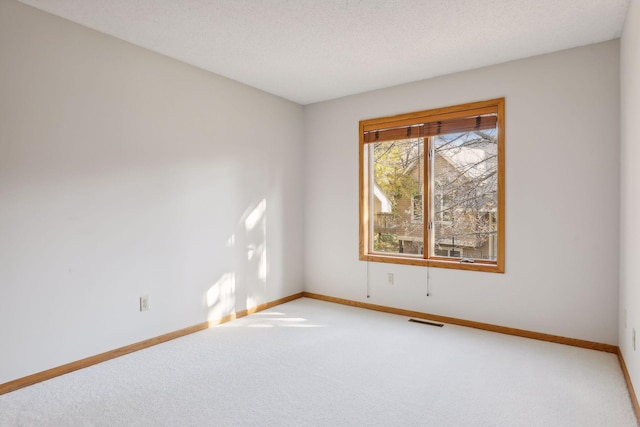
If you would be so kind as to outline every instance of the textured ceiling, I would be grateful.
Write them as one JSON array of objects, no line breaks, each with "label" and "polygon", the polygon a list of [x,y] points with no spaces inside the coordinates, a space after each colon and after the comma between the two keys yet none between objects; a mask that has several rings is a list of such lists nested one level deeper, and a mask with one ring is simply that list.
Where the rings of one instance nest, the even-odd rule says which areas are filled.
[{"label": "textured ceiling", "polygon": [[614,39],[620,36],[629,0],[20,0],[25,3],[83,25],[304,105],[366,91],[588,44]]}]

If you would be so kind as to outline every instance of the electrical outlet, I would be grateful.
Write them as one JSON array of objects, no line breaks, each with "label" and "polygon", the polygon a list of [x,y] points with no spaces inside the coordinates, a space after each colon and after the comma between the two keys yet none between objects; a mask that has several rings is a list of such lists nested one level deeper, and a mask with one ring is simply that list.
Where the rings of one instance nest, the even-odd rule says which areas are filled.
[{"label": "electrical outlet", "polygon": [[632,347],[635,352],[636,349],[636,331],[634,327],[632,330]]},{"label": "electrical outlet", "polygon": [[149,309],[149,297],[147,296],[141,296],[139,300],[140,306],[140,311],[148,311]]},{"label": "electrical outlet", "polygon": [[393,285],[394,283],[394,275],[393,273],[389,273],[387,274],[388,284]]}]

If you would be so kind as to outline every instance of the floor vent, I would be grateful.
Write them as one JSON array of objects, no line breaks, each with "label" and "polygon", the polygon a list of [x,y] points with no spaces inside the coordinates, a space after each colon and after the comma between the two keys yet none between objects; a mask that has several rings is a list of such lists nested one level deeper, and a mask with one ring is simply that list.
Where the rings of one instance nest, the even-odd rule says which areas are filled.
[{"label": "floor vent", "polygon": [[443,327],[444,325],[445,324],[433,322],[422,320],[414,319],[410,319],[407,321],[411,322],[429,325],[439,327]]}]

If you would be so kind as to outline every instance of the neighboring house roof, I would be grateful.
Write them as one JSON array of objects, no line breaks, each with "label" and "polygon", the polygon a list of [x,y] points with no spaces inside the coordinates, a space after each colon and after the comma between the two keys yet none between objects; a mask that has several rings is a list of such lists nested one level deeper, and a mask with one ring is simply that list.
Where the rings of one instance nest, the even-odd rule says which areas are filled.
[{"label": "neighboring house roof", "polygon": [[[497,145],[485,143],[476,145],[474,148],[463,146],[454,147],[444,150],[438,150],[434,153],[445,160],[465,176],[470,179],[474,179],[479,177],[486,173],[488,167],[495,167],[495,156],[497,153]],[[421,163],[421,159],[416,159],[407,166],[403,173],[408,174],[412,172]],[[476,166],[472,168],[467,167],[471,164]]]},{"label": "neighboring house roof", "polygon": [[[437,153],[439,155],[464,175],[471,179],[475,179],[486,173],[487,167],[485,160],[489,155],[486,150],[478,148],[460,147],[441,151]],[[473,167],[469,167],[469,165],[476,165]]]}]

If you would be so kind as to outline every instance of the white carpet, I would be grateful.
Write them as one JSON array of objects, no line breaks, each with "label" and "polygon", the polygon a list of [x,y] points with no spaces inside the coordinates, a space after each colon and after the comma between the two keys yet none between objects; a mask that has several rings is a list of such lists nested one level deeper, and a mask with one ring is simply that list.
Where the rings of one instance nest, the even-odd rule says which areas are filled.
[{"label": "white carpet", "polygon": [[440,328],[410,322],[404,317],[317,301],[304,298],[222,325],[1,396],[0,401],[0,426],[446,426],[638,426],[616,355],[448,325]]}]

